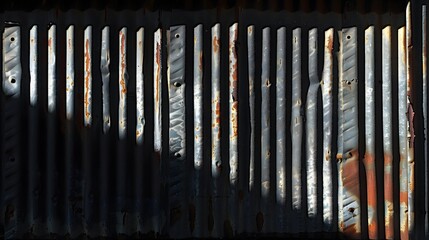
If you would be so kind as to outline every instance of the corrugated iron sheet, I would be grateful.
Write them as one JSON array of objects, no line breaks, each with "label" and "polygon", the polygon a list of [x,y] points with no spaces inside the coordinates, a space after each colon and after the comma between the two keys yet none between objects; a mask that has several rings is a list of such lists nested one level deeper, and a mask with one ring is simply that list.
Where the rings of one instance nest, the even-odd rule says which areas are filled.
[{"label": "corrugated iron sheet", "polygon": [[403,239],[429,239],[427,137],[427,43],[426,4],[413,0],[397,12],[386,14],[365,14],[346,10],[342,13],[272,12],[239,8],[221,11],[205,10],[190,12],[173,10],[156,12],[103,10],[27,12],[23,13],[0,12],[2,37],[2,79],[0,105],[1,195],[0,236],[6,238],[115,237],[269,237]]}]

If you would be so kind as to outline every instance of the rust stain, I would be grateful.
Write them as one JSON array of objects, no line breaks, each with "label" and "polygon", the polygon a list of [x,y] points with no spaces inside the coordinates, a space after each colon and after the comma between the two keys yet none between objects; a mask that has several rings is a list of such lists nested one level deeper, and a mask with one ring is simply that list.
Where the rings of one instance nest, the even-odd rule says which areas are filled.
[{"label": "rust stain", "polygon": [[328,161],[332,158],[331,157],[330,150],[326,150],[328,151],[325,153],[325,160]]},{"label": "rust stain", "polygon": [[253,27],[248,27],[248,33],[249,35],[253,33]]},{"label": "rust stain", "polygon": [[215,36],[214,35],[212,46],[213,44],[213,49],[216,54],[219,50],[219,39]]},{"label": "rust stain", "polygon": [[[375,162],[374,155],[369,153],[366,153],[364,158],[367,177],[367,195],[368,207],[372,207],[373,211],[376,213],[377,211],[377,198],[376,179],[374,165]],[[369,235],[370,238],[377,238],[377,222],[376,215],[375,213],[374,215],[370,222],[368,227]]]},{"label": "rust stain", "polygon": [[127,90],[124,77],[125,77],[125,69],[126,65],[125,60],[125,35],[121,32],[120,31],[121,41],[121,50],[120,48],[121,54],[121,77],[120,84],[122,88],[121,93],[122,93],[121,98],[124,98],[126,93],[127,93]]},{"label": "rust stain", "polygon": [[86,72],[85,79],[85,89],[86,89],[84,97],[85,113],[85,117],[88,118],[90,117],[89,106],[89,91],[90,85],[89,87],[90,81],[90,71],[91,73],[90,64],[90,60],[91,62],[89,51],[89,41],[87,38],[85,45],[85,62],[86,66],[85,71]]},{"label": "rust stain", "polygon": [[68,39],[68,46],[69,50],[72,50],[72,44],[71,39]]},{"label": "rust stain", "polygon": [[[155,75],[155,100],[158,104],[159,100],[159,78],[160,74],[161,56],[161,47],[159,43],[157,43],[156,48],[156,55],[155,53],[156,59],[157,69]],[[155,111],[158,111],[156,108]]]},{"label": "rust stain", "polygon": [[200,52],[199,57],[199,65],[198,65],[201,72],[203,69],[203,54],[204,53]]},{"label": "rust stain", "polygon": [[216,100],[215,112],[216,116],[215,124],[218,125],[216,124],[220,124],[220,104],[218,100]]},{"label": "rust stain", "polygon": [[359,239],[360,237],[360,233],[358,231],[358,227],[356,223],[354,223],[344,228],[344,232],[346,236],[356,239]]},{"label": "rust stain", "polygon": [[327,50],[331,51],[333,48],[333,40],[331,35],[330,35],[327,40],[328,42],[327,46]]},{"label": "rust stain", "polygon": [[52,38],[49,38],[48,41],[48,47],[51,48],[52,46]]}]

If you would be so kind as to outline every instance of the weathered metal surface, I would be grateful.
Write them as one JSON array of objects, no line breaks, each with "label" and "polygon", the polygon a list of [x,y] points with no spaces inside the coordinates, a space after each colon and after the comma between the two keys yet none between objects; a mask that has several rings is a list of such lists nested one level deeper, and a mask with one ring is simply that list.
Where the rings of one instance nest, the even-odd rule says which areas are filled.
[{"label": "weathered metal surface", "polygon": [[162,101],[161,96],[161,89],[162,85],[161,83],[162,79],[161,70],[162,66],[161,61],[161,29],[158,29],[154,35],[154,42],[153,75],[153,84],[154,90],[153,88],[154,100],[154,151],[160,153],[162,145],[161,144],[161,136],[162,126],[161,117],[162,115],[161,110],[161,106]]},{"label": "weathered metal surface", "polygon": [[249,97],[250,119],[250,145],[249,168],[249,191],[253,190],[255,179],[255,150],[254,152],[255,144],[255,90],[254,86],[255,70],[255,56],[254,30],[255,32],[254,26],[249,26],[247,29],[248,54],[248,70],[249,92]]},{"label": "weathered metal surface", "polygon": [[393,181],[393,173],[392,128],[392,80],[391,73],[392,75],[391,56],[391,26],[386,26],[382,31],[382,97],[383,101],[382,105],[383,113],[383,141],[384,163],[384,212],[385,234],[386,239],[394,239],[394,220],[393,218],[394,214]]},{"label": "weathered metal surface", "polygon": [[48,112],[52,112],[56,110],[56,90],[57,92],[56,83],[56,29],[56,25],[51,25],[48,30],[48,82]]},{"label": "weathered metal surface", "polygon": [[145,123],[144,106],[144,77],[143,68],[144,60],[143,62],[144,56],[144,29],[140,28],[136,34],[136,92],[136,142],[140,145],[143,141]]},{"label": "weathered metal surface", "polygon": [[[317,65],[317,51],[318,47],[317,40],[317,29],[314,28],[309,31],[308,50],[309,55],[308,58],[308,66],[309,80],[310,82],[307,94],[306,109],[306,152],[307,162],[306,166],[307,184],[307,216],[312,220],[311,223],[314,223],[314,219],[317,213],[317,172],[316,168],[317,146],[317,96],[319,89],[319,81]],[[312,232],[316,230],[314,225],[310,226]]]},{"label": "weathered metal surface", "polygon": [[[423,96],[422,104],[423,104],[422,108],[424,123],[424,155],[425,179],[425,183],[428,183],[429,179],[428,149],[427,142],[428,135],[427,132],[427,123],[428,119],[427,112],[427,102],[428,104],[427,98],[428,96],[427,91],[427,32],[427,28],[426,30],[427,24],[426,5],[423,5],[422,8],[422,90],[422,98]],[[425,236],[428,237],[429,235],[429,190],[427,187],[425,190]]]},{"label": "weathered metal surface", "polygon": [[37,102],[38,97],[37,90],[37,83],[38,79],[37,75],[38,63],[37,65],[38,59],[37,60],[38,54],[37,48],[38,38],[38,29],[37,25],[34,25],[30,30],[30,41],[29,46],[30,44],[29,53],[30,83],[30,105],[35,106]]},{"label": "weathered metal surface", "polygon": [[118,129],[119,139],[123,139],[126,137],[127,123],[127,98],[128,84],[127,61],[127,28],[125,27],[120,30],[119,35],[119,83],[118,81],[119,87],[119,94],[118,123]]},{"label": "weathered metal surface", "polygon": [[332,168],[331,170],[332,162],[332,127],[333,119],[332,121],[333,103],[332,96],[333,74],[333,52],[334,30],[331,28],[325,31],[324,56],[324,64],[321,85],[323,108],[323,128],[324,132],[323,137],[323,150],[324,150],[322,167],[323,177],[322,179],[323,183],[323,215],[324,231],[328,231],[332,230],[333,216],[333,193]]},{"label": "weathered metal surface", "polygon": [[398,29],[398,102],[398,127],[399,149],[400,158],[399,167],[399,173],[400,211],[399,215],[400,221],[400,225],[401,239],[408,239],[408,178],[407,155],[407,95],[406,62],[406,51],[405,30],[405,26]]},{"label": "weathered metal surface", "polygon": [[87,126],[91,125],[92,117],[92,61],[92,26],[88,26],[84,31],[84,87],[84,125]]},{"label": "weathered metal surface", "polygon": [[367,192],[368,230],[370,239],[376,239],[378,235],[377,212],[377,184],[375,161],[375,115],[373,114],[375,111],[375,89],[374,84],[375,80],[374,45],[374,26],[370,26],[365,31],[365,147],[364,164],[367,182]]},{"label": "weathered metal surface", "polygon": [[9,26],[11,27],[6,27],[3,33],[3,66],[4,70],[3,77],[3,83],[2,85],[4,94],[7,96],[19,97],[21,88],[21,75],[22,73],[20,53],[21,54],[20,26]]},{"label": "weathered metal surface", "polygon": [[[302,140],[303,122],[301,113],[302,109],[301,90],[301,28],[295,28],[292,33],[292,106],[291,121],[292,149],[292,210],[299,212],[301,212],[302,205],[301,198],[301,150]],[[299,227],[295,227],[297,232],[302,224],[300,215],[295,224]]]},{"label": "weathered metal surface", "polygon": [[341,162],[339,169],[341,176],[338,180],[342,182],[342,189],[338,191],[342,193],[342,209],[343,219],[339,223],[343,232],[349,236],[355,238],[359,238],[361,231],[360,220],[361,210],[360,201],[359,180],[358,131],[357,88],[358,84],[357,73],[357,31],[356,27],[342,29],[340,36],[340,43],[341,47],[340,52],[342,56],[341,71],[339,86],[341,93],[338,97],[342,100],[339,105],[342,116],[342,143],[343,147],[339,161]]},{"label": "weathered metal surface", "polygon": [[110,52],[109,37],[110,29],[107,25],[102,31],[101,54],[100,69],[102,80],[102,102],[103,124],[103,132],[106,133],[109,131],[111,125],[110,114],[109,92],[110,86],[110,69],[109,71],[110,63]]},{"label": "weathered metal surface", "polygon": [[170,231],[172,235],[180,237],[184,232],[183,228],[187,227],[185,219],[186,206],[184,200],[185,195],[184,193],[185,187],[184,183],[185,171],[186,147],[185,97],[186,84],[185,75],[185,40],[186,42],[185,26],[172,26],[169,31],[168,42],[169,47],[168,52],[168,77],[169,109],[169,117],[170,121],[169,132],[169,172],[170,176],[169,181],[169,210],[171,215],[170,220]]},{"label": "weathered metal surface", "polygon": [[[66,33],[66,89],[66,115],[67,119],[71,120],[74,114],[74,86],[75,76],[74,53],[74,26],[72,25],[67,28]],[[86,116],[85,119],[86,121]]]}]

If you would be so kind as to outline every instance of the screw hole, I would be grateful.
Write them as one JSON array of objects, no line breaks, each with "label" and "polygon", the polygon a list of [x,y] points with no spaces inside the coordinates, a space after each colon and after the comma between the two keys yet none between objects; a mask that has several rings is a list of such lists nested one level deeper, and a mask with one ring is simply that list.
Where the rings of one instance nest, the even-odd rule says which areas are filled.
[{"label": "screw hole", "polygon": [[180,34],[175,34],[175,37],[178,38],[180,37]]},{"label": "screw hole", "polygon": [[12,42],[16,40],[15,39],[14,37],[10,37],[12,38],[10,39]]},{"label": "screw hole", "polygon": [[12,78],[11,81],[12,84],[16,83],[16,79]]},{"label": "screw hole", "polygon": [[351,36],[348,35],[346,38],[349,39],[351,39]]},{"label": "screw hole", "polygon": [[180,158],[181,156],[181,154],[177,152],[176,154],[175,152],[175,157]]},{"label": "screw hole", "polygon": [[181,85],[181,83],[177,82],[175,82],[174,85],[176,87],[180,87]]}]

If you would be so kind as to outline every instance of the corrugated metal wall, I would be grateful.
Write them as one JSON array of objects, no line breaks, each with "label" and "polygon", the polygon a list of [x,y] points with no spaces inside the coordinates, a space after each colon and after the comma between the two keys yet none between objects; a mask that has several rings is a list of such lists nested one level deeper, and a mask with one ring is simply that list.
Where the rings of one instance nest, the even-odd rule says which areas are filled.
[{"label": "corrugated metal wall", "polygon": [[420,239],[429,237],[428,196],[427,132],[426,5],[418,0],[404,5],[398,12],[366,13],[345,10],[341,13],[272,12],[241,8],[188,11],[100,10],[70,11],[40,10],[31,12],[5,11],[0,16],[2,39],[1,150],[1,233],[5,238],[90,237],[205,237],[260,236],[318,238],[383,238]]}]

